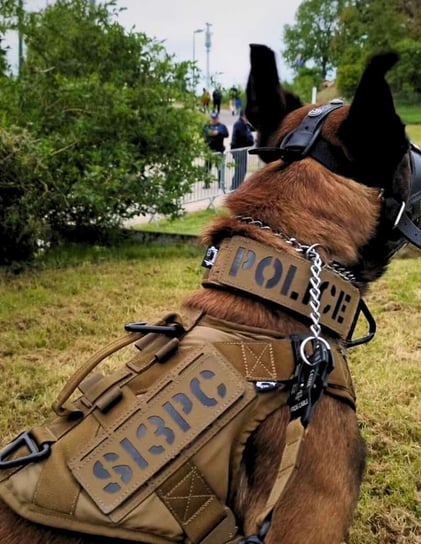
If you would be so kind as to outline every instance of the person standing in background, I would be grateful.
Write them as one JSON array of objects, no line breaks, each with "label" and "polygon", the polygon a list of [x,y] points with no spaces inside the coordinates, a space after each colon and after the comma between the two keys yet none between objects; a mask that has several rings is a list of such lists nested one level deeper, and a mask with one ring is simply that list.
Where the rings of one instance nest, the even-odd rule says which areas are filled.
[{"label": "person standing in background", "polygon": [[[203,135],[208,146],[216,155],[215,161],[209,160],[209,159],[205,161],[205,165],[207,172],[210,172],[213,162],[215,163],[218,169],[218,184],[220,188],[224,183],[224,173],[225,171],[224,158],[223,154],[225,150],[224,141],[229,135],[226,125],[220,122],[218,112],[215,111],[210,114],[210,121],[203,127]],[[205,184],[205,188],[209,188],[209,184]]]},{"label": "person standing in background", "polygon": [[213,100],[213,110],[219,114],[220,113],[222,97],[222,93],[221,93],[220,89],[216,88],[213,92],[212,98]]},{"label": "person standing in background", "polygon": [[230,110],[233,116],[236,114],[236,100],[238,95],[239,97],[239,92],[237,88],[234,86],[230,88],[229,93],[230,98],[229,102]]},{"label": "person standing in background", "polygon": [[209,110],[210,100],[211,99],[210,94],[205,88],[203,88],[201,98],[202,111],[206,114]]},{"label": "person standing in background", "polygon": [[239,116],[233,127],[231,146],[232,153],[235,163],[235,169],[230,190],[234,190],[237,189],[244,179],[247,171],[247,162],[248,148],[254,145],[254,138],[252,132],[252,127],[246,118],[244,110],[240,109]]}]

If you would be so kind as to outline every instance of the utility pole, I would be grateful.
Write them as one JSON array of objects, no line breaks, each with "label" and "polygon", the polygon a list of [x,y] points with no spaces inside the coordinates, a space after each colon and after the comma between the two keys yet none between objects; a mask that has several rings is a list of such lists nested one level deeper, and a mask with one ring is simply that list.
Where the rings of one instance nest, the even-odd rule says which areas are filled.
[{"label": "utility pole", "polygon": [[21,70],[23,65],[23,38],[22,29],[24,9],[23,6],[23,0],[19,0],[18,5],[18,73],[21,74]]},{"label": "utility pole", "polygon": [[195,37],[197,33],[205,32],[203,28],[200,28],[193,31],[193,52],[192,61],[193,59],[192,68],[192,79],[191,88],[194,93],[196,89],[196,68],[195,63],[196,59],[195,54]]},{"label": "utility pole", "polygon": [[210,76],[209,61],[209,57],[211,46],[211,36],[210,27],[213,25],[209,23],[205,23],[206,25],[205,41],[206,53],[206,84],[208,91],[210,88]]}]

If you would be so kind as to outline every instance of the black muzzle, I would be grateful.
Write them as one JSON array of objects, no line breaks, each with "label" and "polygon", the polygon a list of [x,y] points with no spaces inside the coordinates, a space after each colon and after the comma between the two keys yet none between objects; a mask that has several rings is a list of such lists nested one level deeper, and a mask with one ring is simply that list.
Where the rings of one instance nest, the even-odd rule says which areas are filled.
[{"label": "black muzzle", "polygon": [[417,146],[411,143],[410,153],[411,169],[411,182],[408,198],[406,202],[402,202],[400,209],[396,217],[394,225],[395,229],[399,231],[406,240],[421,249],[421,231],[420,227],[421,223],[421,149]]}]

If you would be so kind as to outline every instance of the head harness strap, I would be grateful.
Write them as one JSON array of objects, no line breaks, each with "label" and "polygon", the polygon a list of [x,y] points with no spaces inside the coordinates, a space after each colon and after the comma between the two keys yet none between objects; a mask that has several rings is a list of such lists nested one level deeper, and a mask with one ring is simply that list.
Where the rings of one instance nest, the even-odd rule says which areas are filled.
[{"label": "head harness strap", "polygon": [[408,198],[406,202],[399,203],[392,196],[392,209],[394,204],[399,210],[394,220],[394,227],[403,235],[405,239],[419,248],[421,248],[421,231],[420,227],[421,221],[421,149],[417,146],[411,143],[410,148],[411,176],[411,184]]},{"label": "head harness strap", "polygon": [[[249,154],[258,154],[266,163],[281,159],[288,164],[310,157],[319,162],[332,172],[350,178],[357,179],[353,164],[346,156],[341,148],[333,145],[323,138],[320,134],[326,117],[333,111],[343,106],[343,100],[335,99],[328,104],[316,107],[309,111],[299,126],[288,133],[277,147],[257,147],[249,150]],[[407,202],[400,202],[394,196],[386,198],[386,210],[385,214],[393,226],[403,237],[393,250],[393,254],[405,242],[404,238],[421,249],[421,150],[412,143],[410,147],[411,173],[411,183]]]},{"label": "head harness strap", "polygon": [[259,147],[249,150],[249,154],[262,154],[265,161],[270,162],[281,159],[288,163],[303,159],[307,156],[311,156],[332,170],[337,171],[338,169],[343,170],[343,161],[345,157],[339,156],[334,147],[325,140],[319,138],[320,133],[324,122],[327,116],[333,111],[343,106],[343,101],[335,99],[328,104],[316,107],[309,111],[306,116],[298,127],[294,129],[285,136],[279,146],[275,147]]},{"label": "head harness strap", "polygon": [[310,151],[314,145],[319,135],[326,117],[333,111],[343,106],[343,102],[338,100],[322,106],[310,110],[300,125],[285,136],[280,145],[281,157],[288,162],[299,160],[310,154]]}]

